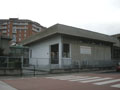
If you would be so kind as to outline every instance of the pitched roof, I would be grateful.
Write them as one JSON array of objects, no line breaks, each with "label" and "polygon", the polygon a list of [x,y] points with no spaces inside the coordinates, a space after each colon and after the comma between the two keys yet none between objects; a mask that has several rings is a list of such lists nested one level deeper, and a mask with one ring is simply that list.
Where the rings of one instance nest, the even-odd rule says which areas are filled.
[{"label": "pitched roof", "polygon": [[112,35],[113,37],[120,38],[120,33],[118,34]]},{"label": "pitched roof", "polygon": [[95,32],[82,29],[73,27],[60,24],[56,24],[43,31],[38,33],[38,34],[35,35],[30,37],[30,38],[27,39],[23,41],[22,42],[23,45],[29,44],[36,41],[48,36],[50,36],[56,34],[61,34],[75,36],[79,37],[92,39],[97,40],[108,42],[112,43],[116,43],[118,40],[115,38],[108,35],[103,34]]}]

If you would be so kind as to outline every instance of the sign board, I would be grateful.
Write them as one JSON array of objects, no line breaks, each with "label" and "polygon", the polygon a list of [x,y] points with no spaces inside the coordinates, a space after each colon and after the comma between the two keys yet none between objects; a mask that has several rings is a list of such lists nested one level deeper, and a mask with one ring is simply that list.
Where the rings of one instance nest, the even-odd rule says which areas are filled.
[{"label": "sign board", "polygon": [[80,54],[91,54],[91,47],[85,46],[80,46]]}]

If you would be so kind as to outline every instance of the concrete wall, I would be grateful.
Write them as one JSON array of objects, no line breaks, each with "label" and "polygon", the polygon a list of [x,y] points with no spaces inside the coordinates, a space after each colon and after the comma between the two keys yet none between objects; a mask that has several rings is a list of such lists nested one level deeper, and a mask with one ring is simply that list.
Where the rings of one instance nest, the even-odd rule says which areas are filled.
[{"label": "concrete wall", "polygon": [[[38,41],[30,46],[30,50],[32,50],[32,58],[30,60],[30,64],[39,65],[47,65],[51,62],[49,61],[50,59],[50,45],[57,44],[59,44],[59,48],[60,46],[61,40],[61,36],[60,35],[56,36],[50,37],[41,41]],[[59,63],[60,65],[60,62]]]},{"label": "concrete wall", "polygon": [[[98,45],[90,44],[86,44],[82,42],[81,43],[79,39],[75,39],[65,38],[64,36],[63,41],[63,43],[69,43],[71,47],[71,56],[72,60],[111,60],[111,47],[109,46]],[[80,51],[80,46],[86,46],[91,48],[91,54],[81,54]]]}]

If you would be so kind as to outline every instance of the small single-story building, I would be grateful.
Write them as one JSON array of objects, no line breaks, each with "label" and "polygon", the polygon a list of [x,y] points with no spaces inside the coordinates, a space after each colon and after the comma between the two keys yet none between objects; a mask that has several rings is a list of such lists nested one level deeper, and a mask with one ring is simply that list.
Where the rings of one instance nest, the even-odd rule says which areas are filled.
[{"label": "small single-story building", "polygon": [[60,24],[56,24],[41,32],[23,41],[22,44],[23,45],[29,46],[30,50],[30,59],[29,63],[33,65],[40,66],[44,66],[52,68],[56,68],[75,67],[79,67],[87,65],[88,66],[103,66],[112,65],[111,54],[111,49],[114,44],[119,41],[116,38],[106,35],[90,31],[82,29],[64,25]]}]

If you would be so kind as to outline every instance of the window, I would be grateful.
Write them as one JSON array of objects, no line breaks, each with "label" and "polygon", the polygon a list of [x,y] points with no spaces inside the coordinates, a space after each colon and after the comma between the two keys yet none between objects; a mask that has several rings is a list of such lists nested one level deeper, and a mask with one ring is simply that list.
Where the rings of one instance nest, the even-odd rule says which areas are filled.
[{"label": "window", "polygon": [[19,41],[21,41],[21,38],[19,38]]},{"label": "window", "polygon": [[18,34],[19,38],[21,38],[21,33]]},{"label": "window", "polygon": [[32,58],[32,50],[30,50],[30,58]]},{"label": "window", "polygon": [[112,52],[112,58],[115,59],[120,59],[120,48],[118,47],[113,47]]},{"label": "window", "polygon": [[26,33],[26,30],[23,31]]},{"label": "window", "polygon": [[51,64],[58,64],[59,62],[59,44],[54,44],[56,45],[51,45]]},{"label": "window", "polygon": [[16,42],[16,35],[14,33],[12,38],[14,42],[15,40]]},{"label": "window", "polygon": [[17,31],[16,32],[16,27],[14,27],[12,31],[12,33],[16,33]]},{"label": "window", "polygon": [[25,39],[26,38],[26,34],[24,34]]},{"label": "window", "polygon": [[2,33],[7,33],[7,31],[5,30],[3,30]]},{"label": "window", "polygon": [[68,44],[63,44],[63,57],[66,58],[70,58],[70,45]]},{"label": "window", "polygon": [[8,28],[8,33],[10,31]]},{"label": "window", "polygon": [[8,34],[8,38],[10,36],[9,32]]}]

